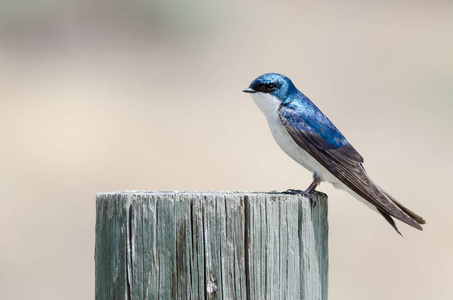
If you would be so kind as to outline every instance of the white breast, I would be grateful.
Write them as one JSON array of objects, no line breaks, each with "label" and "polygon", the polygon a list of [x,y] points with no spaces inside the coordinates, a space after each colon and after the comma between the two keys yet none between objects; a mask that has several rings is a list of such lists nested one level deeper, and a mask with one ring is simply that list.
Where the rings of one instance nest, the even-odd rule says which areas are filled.
[{"label": "white breast", "polygon": [[271,95],[262,93],[253,93],[252,97],[254,101],[264,114],[268,122],[270,129],[275,140],[282,150],[290,157],[310,171],[319,174],[323,180],[325,178],[324,173],[328,171],[317,161],[303,149],[297,145],[286,129],[279,117],[278,109],[281,103],[279,99]]}]

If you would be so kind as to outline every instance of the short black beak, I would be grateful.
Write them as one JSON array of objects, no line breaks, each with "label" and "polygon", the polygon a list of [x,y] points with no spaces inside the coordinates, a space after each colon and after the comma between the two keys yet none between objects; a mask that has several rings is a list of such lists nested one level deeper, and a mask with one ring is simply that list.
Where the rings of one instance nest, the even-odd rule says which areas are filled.
[{"label": "short black beak", "polygon": [[248,93],[256,93],[256,91],[255,90],[251,88],[247,88],[247,89],[242,90],[243,92]]}]

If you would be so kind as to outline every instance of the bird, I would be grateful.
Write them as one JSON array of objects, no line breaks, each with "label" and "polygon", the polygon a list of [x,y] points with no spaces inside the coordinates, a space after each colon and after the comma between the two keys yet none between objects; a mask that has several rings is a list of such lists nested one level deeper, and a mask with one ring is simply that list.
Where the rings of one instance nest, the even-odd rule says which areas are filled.
[{"label": "bird", "polygon": [[320,183],[325,181],[331,183],[335,188],[344,190],[376,212],[380,213],[395,230],[400,234],[393,217],[419,230],[423,230],[421,225],[426,223],[423,218],[404,206],[374,182],[368,175],[363,166],[364,158],[347,140],[335,126],[309,98],[299,91],[288,77],[277,73],[267,73],[256,78],[243,92],[251,94],[253,101],[265,115],[272,134],[279,147],[290,157],[308,170],[313,173],[313,181],[305,191],[290,189],[283,193],[292,194],[310,195]]}]

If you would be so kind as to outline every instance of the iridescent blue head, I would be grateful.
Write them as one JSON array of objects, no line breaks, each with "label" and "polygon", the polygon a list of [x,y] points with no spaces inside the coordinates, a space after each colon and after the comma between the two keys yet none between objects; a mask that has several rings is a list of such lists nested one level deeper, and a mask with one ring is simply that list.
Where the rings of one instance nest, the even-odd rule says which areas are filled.
[{"label": "iridescent blue head", "polygon": [[258,77],[250,84],[249,88],[243,90],[243,92],[250,93],[263,93],[272,95],[284,102],[291,94],[298,92],[298,91],[292,82],[289,78],[283,75],[276,73],[268,73]]}]

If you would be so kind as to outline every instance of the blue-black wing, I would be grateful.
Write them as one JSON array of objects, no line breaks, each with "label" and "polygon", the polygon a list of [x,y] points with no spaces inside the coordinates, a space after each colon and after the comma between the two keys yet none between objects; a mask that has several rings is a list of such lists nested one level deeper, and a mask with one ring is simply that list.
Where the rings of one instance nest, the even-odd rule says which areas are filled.
[{"label": "blue-black wing", "polygon": [[296,106],[282,104],[279,109],[280,119],[295,142],[303,149],[315,158],[318,162],[343,183],[360,196],[375,206],[378,210],[394,228],[398,231],[390,215],[422,231],[420,224],[425,224],[423,219],[403,206],[387,194],[380,188],[372,182],[366,173],[362,165],[363,161],[363,157],[356,151],[328,119],[324,114],[315,107],[309,107],[308,111]]}]

